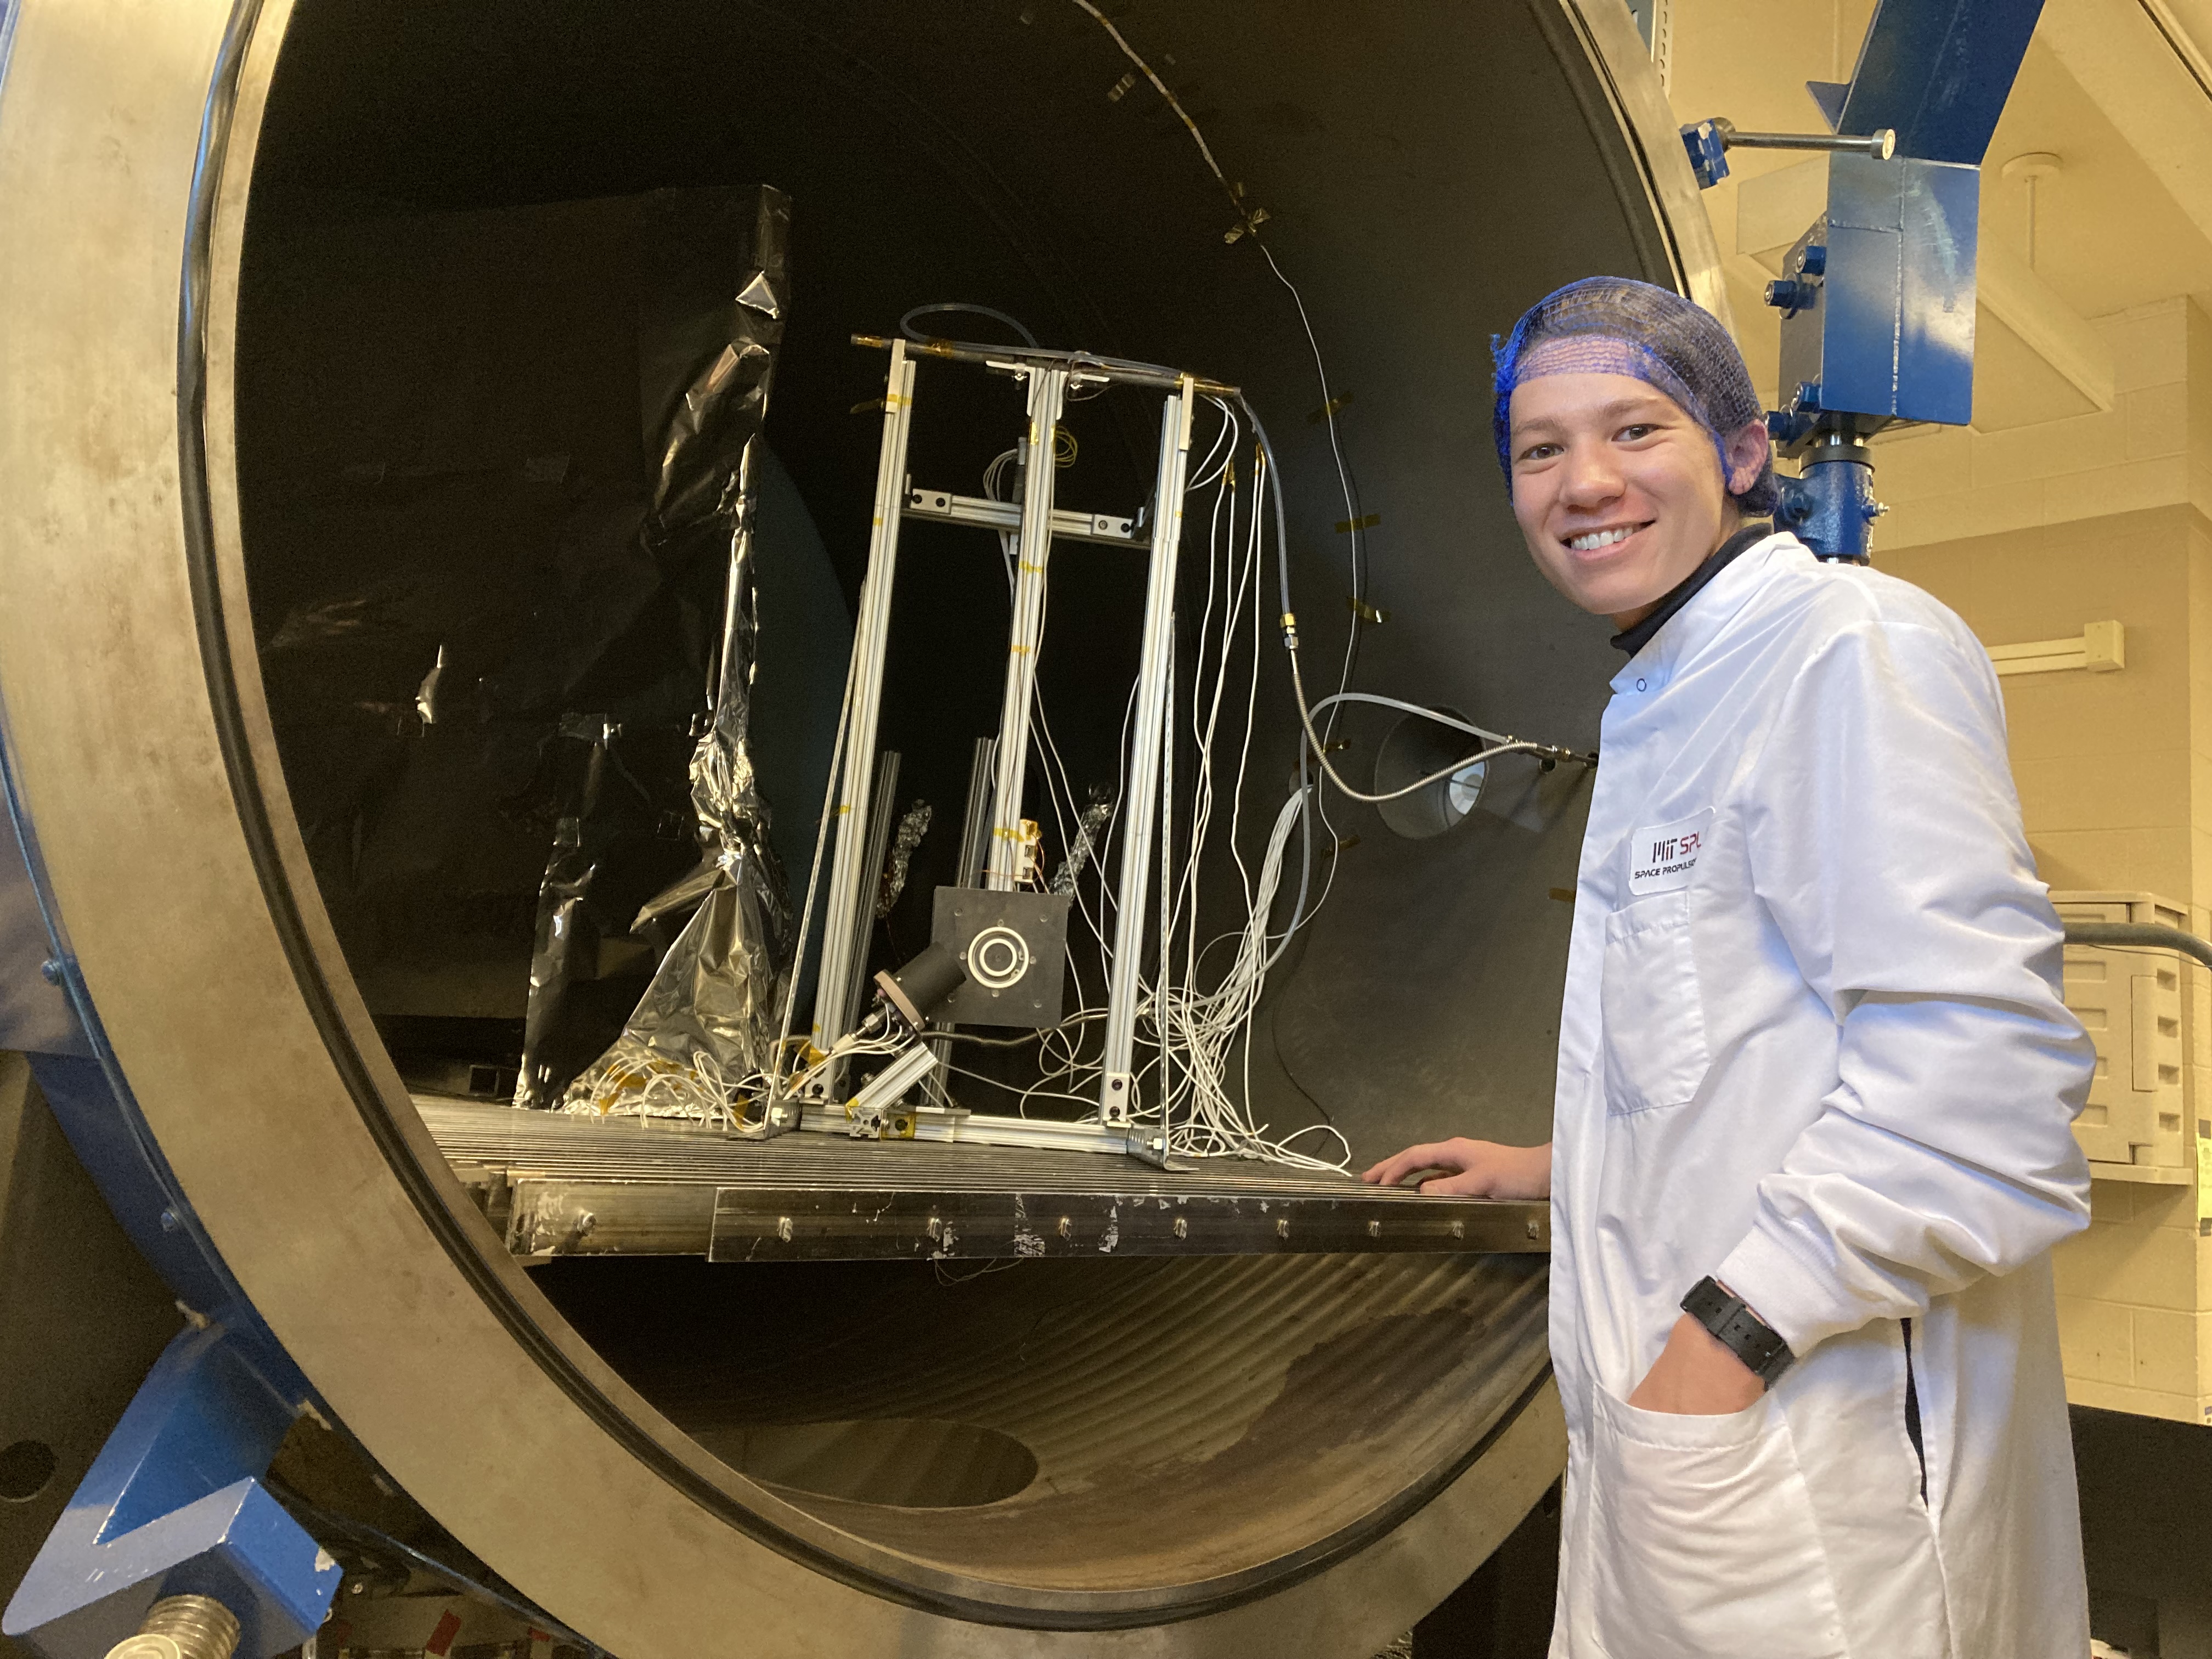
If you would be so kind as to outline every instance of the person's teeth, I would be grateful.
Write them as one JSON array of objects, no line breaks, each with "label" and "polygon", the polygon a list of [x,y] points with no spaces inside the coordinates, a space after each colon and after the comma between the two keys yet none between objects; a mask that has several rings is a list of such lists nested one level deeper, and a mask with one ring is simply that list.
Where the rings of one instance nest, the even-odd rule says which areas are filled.
[{"label": "person's teeth", "polygon": [[1569,545],[1575,550],[1593,550],[1624,540],[1634,532],[1627,527],[1603,532],[1593,532],[1571,539]]}]

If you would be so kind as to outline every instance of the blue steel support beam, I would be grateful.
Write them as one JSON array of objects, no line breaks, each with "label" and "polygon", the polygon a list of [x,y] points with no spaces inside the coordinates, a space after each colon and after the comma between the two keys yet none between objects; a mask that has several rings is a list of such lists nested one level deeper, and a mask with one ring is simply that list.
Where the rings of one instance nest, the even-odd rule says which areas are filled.
[{"label": "blue steel support beam", "polygon": [[[1963,425],[1971,421],[1979,168],[2041,9],[2042,0],[1881,0],[1848,87],[1814,83],[1813,96],[1842,136],[1896,132],[1893,157],[1838,154],[1829,157],[1827,210],[1794,247],[1767,300],[1784,312],[1780,376],[1786,407],[1769,417],[1770,432],[1782,453],[1804,462],[1801,477],[1784,481],[1778,516],[1823,557],[1865,562],[1876,514],[1868,437],[1894,421]],[[1697,129],[1686,129],[1686,141],[1697,154]]]},{"label": "blue steel support beam", "polygon": [[172,1342],[131,1404],[0,1618],[0,1632],[25,1643],[43,1659],[94,1659],[135,1632],[155,1601],[179,1594],[211,1596],[239,1618],[240,1659],[265,1659],[301,1644],[320,1626],[343,1573],[341,1568],[270,1495],[260,1481],[293,1419],[294,1409],[249,1360],[247,1348],[217,1326],[184,1331]]},{"label": "blue steel support beam", "polygon": [[194,1317],[149,1375],[0,1618],[0,1629],[45,1659],[98,1659],[136,1630],[155,1601],[170,1594],[213,1595],[240,1621],[240,1659],[265,1659],[301,1642],[319,1626],[342,1573],[259,1483],[291,1421],[313,1402],[308,1385],[246,1300],[185,1199],[129,1091],[52,902],[35,835],[15,790],[4,720],[0,718],[0,809],[10,830],[0,878],[9,890],[9,962],[40,961],[40,980],[67,1000],[60,1032],[46,1010],[31,1067],[59,1126],[125,1231]]},{"label": "blue steel support beam", "polygon": [[[1967,424],[1972,415],[1972,360],[1979,169],[2042,9],[2042,0],[1879,0],[1850,83],[1808,82],[1807,88],[1837,137],[1895,134],[1892,155],[1831,155],[1827,210],[1792,250],[1783,276],[1767,288],[1767,302],[1784,312],[1781,385],[1787,406],[1769,416],[1770,432],[1782,454],[1804,460],[1802,477],[1784,480],[1778,517],[1822,557],[1865,562],[1875,515],[1868,437],[1894,421]],[[1692,170],[1705,188],[1727,177],[1726,123],[1715,118],[1681,129]],[[1796,148],[1825,148],[1810,137]]]},{"label": "blue steel support beam", "polygon": [[1898,155],[1979,167],[2007,100],[2042,9],[2042,0],[1880,0],[1834,125],[1838,133],[1865,136],[1885,127],[1895,130]]}]

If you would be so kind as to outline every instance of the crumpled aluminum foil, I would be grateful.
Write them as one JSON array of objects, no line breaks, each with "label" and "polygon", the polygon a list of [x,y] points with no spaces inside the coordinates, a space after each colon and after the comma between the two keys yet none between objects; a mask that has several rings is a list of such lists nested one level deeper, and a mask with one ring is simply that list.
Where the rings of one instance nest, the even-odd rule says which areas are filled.
[{"label": "crumpled aluminum foil", "polygon": [[[644,904],[631,933],[694,907],[618,1039],[567,1087],[561,1103],[569,1112],[666,1115],[714,1121],[727,1116],[770,1060],[793,941],[784,873],[768,842],[769,811],[760,793],[747,739],[757,632],[754,560],[754,472],[785,307],[788,199],[764,188],[753,244],[755,268],[710,317],[684,319],[690,368],[666,410],[653,507],[643,532],[649,545],[704,533],[727,537],[728,578],[709,721],[690,763],[690,793],[702,855],[699,866]],[[531,994],[536,1008],[544,965],[549,996],[558,978],[559,928],[542,926]],[[556,844],[540,915],[556,915],[574,877]]]}]

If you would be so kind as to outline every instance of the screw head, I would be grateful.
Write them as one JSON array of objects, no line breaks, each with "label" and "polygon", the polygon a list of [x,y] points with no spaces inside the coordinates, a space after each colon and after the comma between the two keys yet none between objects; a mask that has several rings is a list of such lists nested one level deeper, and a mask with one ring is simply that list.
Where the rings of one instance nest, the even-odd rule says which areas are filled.
[{"label": "screw head", "polygon": [[47,958],[42,962],[40,969],[42,979],[50,985],[58,986],[62,983],[64,974],[63,965],[58,958]]}]

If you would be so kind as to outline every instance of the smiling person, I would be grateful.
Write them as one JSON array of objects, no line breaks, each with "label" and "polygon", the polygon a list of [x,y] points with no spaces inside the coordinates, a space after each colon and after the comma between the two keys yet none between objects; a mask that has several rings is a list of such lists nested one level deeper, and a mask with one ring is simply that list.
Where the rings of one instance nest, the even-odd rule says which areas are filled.
[{"label": "smiling person", "polygon": [[1601,276],[1543,299],[1498,349],[1495,434],[1518,523],[1539,569],[1572,604],[1609,619],[1627,664],[1612,681],[1579,874],[1560,1032],[1553,1142],[1524,1149],[1463,1139],[1409,1148],[1365,1176],[1437,1192],[1552,1200],[1551,1347],[1570,1433],[1553,1659],[2074,1659],[2089,1646],[2075,1495],[2047,1251],[2087,1220],[2088,1170],[2069,1127],[2087,1095],[2094,1051],[2059,995],[2062,931],[2025,842],[1992,665],[1960,619],[1918,589],[1868,568],[1826,563],[1764,521],[1776,495],[1762,411],[1739,353],[1716,319],[1666,289]]}]

